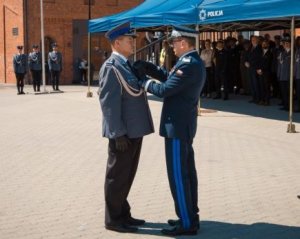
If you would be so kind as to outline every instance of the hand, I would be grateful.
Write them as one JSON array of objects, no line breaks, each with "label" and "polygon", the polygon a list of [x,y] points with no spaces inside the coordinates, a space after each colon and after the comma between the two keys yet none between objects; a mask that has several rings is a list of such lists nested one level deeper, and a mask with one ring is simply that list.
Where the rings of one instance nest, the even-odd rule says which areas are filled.
[{"label": "hand", "polygon": [[134,61],[133,67],[139,74],[143,80],[144,77],[145,75],[149,75],[150,76],[155,72],[157,71],[157,66],[150,62],[139,60],[135,62]]},{"label": "hand", "polygon": [[258,69],[257,72],[258,75],[262,75],[263,73],[261,69]]},{"label": "hand", "polygon": [[245,62],[245,67],[248,68],[250,67],[250,63],[249,62]]},{"label": "hand", "polygon": [[129,146],[131,143],[127,136],[121,136],[115,139],[116,143],[116,148],[118,151],[125,152],[127,149],[128,151]]}]

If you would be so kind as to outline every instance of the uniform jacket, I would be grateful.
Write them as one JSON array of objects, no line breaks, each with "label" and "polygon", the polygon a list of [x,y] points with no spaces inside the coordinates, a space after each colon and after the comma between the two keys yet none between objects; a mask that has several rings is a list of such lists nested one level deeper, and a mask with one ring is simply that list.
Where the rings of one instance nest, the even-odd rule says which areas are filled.
[{"label": "uniform jacket", "polygon": [[163,97],[164,99],[160,125],[160,135],[167,138],[176,138],[185,140],[189,140],[193,139],[196,133],[197,127],[198,102],[199,96],[205,82],[206,77],[206,73],[203,61],[200,58],[197,51],[192,51],[180,57],[173,69],[170,71],[169,75],[163,72],[163,69],[157,68],[157,70],[162,76],[158,79],[162,82],[160,83],[151,82],[147,87],[147,91],[159,97]]},{"label": "uniform jacket", "polygon": [[24,54],[18,54],[14,55],[13,59],[13,63],[14,71],[15,73],[24,74],[27,72],[27,56]]},{"label": "uniform jacket", "polygon": [[299,80],[300,80],[300,47],[298,48],[296,48],[295,53],[295,57],[294,70],[294,74],[296,79]]},{"label": "uniform jacket", "polygon": [[32,70],[38,71],[42,70],[42,56],[40,52],[31,52],[28,57],[28,59],[29,69]]},{"label": "uniform jacket", "polygon": [[62,71],[62,54],[60,52],[56,52],[52,51],[53,52],[49,52],[48,56],[48,60],[49,70],[58,71]]},{"label": "uniform jacket", "polygon": [[279,61],[278,70],[279,78],[278,76],[279,81],[289,81],[290,79],[290,69],[291,55],[291,51],[287,52],[285,49],[284,51],[282,51],[279,57]]},{"label": "uniform jacket", "polygon": [[[103,136],[111,139],[126,135],[130,138],[138,138],[151,133],[154,132],[154,129],[151,115],[147,100],[146,93],[140,89],[137,78],[133,73],[129,65],[118,55],[112,53],[112,54],[101,67],[99,75],[99,99],[103,115],[102,128],[102,132]],[[124,84],[120,83],[120,79],[116,73],[116,68],[126,82],[128,88],[135,94],[143,93],[138,96],[133,96],[125,89]]]}]

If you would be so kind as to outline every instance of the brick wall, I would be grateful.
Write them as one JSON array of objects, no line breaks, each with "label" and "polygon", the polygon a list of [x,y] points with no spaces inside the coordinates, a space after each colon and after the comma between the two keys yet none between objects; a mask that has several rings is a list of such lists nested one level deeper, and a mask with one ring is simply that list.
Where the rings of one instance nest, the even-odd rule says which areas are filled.
[{"label": "brick wall", "polygon": [[[15,77],[13,71],[12,59],[14,54],[16,53],[16,45],[24,45],[23,12],[23,0],[0,0],[0,61],[0,83],[15,83]],[[12,33],[14,28],[14,34]]]},{"label": "brick wall", "polygon": [[[1,8],[0,15],[0,83],[5,81],[5,74],[3,73],[5,60],[4,55],[6,56],[6,83],[15,83],[15,78],[13,74],[11,58],[15,52],[15,46],[18,44],[25,44],[25,53],[31,51],[32,44],[41,44],[40,31],[40,0],[0,0],[0,5]],[[50,40],[57,42],[64,59],[62,76],[61,78],[62,84],[72,84],[74,59],[73,58],[73,19],[88,19],[88,5],[84,5],[85,0],[44,0],[44,30],[46,38],[45,47],[47,53],[49,49]],[[142,0],[94,0],[95,4],[91,8],[91,18],[97,18],[117,13],[134,7],[142,2]],[[105,39],[98,36],[92,38],[93,48],[99,44],[105,48],[110,49]],[[94,51],[93,58],[95,62],[95,68],[97,69],[101,63],[101,58]],[[15,37],[12,36],[12,28],[16,26],[19,28],[19,36]],[[28,11],[24,17],[23,13],[23,1],[27,2],[24,7]],[[3,42],[4,36],[3,29],[5,29],[7,41]],[[1,21],[4,19],[2,7],[5,6],[5,21]],[[6,44],[6,54],[4,54],[4,44]],[[23,32],[27,30],[25,38]],[[88,47],[84,43],[82,47]],[[23,16],[26,21],[23,23]]]}]

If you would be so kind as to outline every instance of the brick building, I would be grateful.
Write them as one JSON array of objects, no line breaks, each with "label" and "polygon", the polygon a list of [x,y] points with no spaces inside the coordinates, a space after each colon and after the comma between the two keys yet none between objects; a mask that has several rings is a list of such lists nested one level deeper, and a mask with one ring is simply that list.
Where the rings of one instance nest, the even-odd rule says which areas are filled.
[{"label": "brick building", "polygon": [[[61,80],[61,84],[70,84],[79,81],[77,71],[78,58],[87,58],[87,24],[89,5],[89,0],[43,0],[44,6],[45,52],[47,57],[52,42],[57,42],[64,59]],[[40,0],[0,0],[0,79],[0,83],[15,83],[15,76],[13,72],[12,58],[16,51],[16,45],[24,45],[24,52],[27,53],[31,51],[32,44],[41,44],[40,33]],[[142,0],[91,0],[91,18],[96,18],[120,12],[134,7],[142,2]],[[92,61],[94,68],[98,70],[104,58],[104,52],[110,50],[109,45],[103,35],[92,35]],[[30,82],[30,77],[28,77],[26,82]]]}]

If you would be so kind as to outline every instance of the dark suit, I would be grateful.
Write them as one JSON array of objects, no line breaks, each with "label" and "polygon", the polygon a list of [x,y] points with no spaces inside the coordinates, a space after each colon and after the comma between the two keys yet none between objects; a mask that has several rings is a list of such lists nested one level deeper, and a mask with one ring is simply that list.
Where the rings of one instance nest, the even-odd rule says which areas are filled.
[{"label": "dark suit", "polygon": [[192,144],[197,128],[197,115],[198,109],[197,104],[199,95],[205,83],[205,67],[196,50],[192,51],[180,57],[178,61],[168,76],[162,69],[158,68],[155,74],[162,83],[160,84],[153,81],[147,81],[144,88],[149,92],[164,99],[160,125],[160,135],[165,137],[165,149],[169,183],[174,201],[177,215],[180,219],[183,228],[188,229],[199,223],[198,208],[198,190],[197,175],[195,166],[194,155]]},{"label": "dark suit", "polygon": [[263,52],[260,63],[258,67],[258,68],[262,70],[262,75],[259,75],[259,83],[258,87],[260,92],[260,98],[259,100],[264,102],[268,104],[269,103],[270,95],[271,76],[272,70],[272,59],[273,57],[271,52],[268,48],[266,52]]},{"label": "dark suit", "polygon": [[229,60],[228,56],[228,52],[224,48],[220,50],[218,49],[215,50],[215,82],[217,97],[221,97],[221,88],[223,87],[224,96],[225,98],[228,97],[229,90],[227,72],[228,74],[228,60]]},{"label": "dark suit", "polygon": [[259,65],[261,61],[262,54],[262,50],[261,46],[257,45],[256,47],[251,46],[253,47],[250,50],[246,60],[250,65],[250,82],[251,92],[253,99],[254,102],[258,103],[261,97],[260,94],[258,83],[259,78],[257,72],[258,68],[259,70]]},{"label": "dark suit", "polygon": [[[100,70],[99,77],[99,99],[103,115],[102,126],[103,136],[109,139],[108,152],[108,159],[105,182],[105,222],[106,226],[110,226],[119,225],[125,222],[131,216],[129,203],[127,199],[137,168],[139,160],[143,136],[152,133],[154,130],[151,116],[145,92],[139,88],[137,77],[133,73],[130,67],[124,59],[119,55],[113,53],[109,59],[104,63]],[[131,143],[128,149],[124,153],[116,149],[116,138],[125,135],[128,137]]]}]

